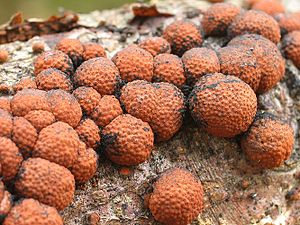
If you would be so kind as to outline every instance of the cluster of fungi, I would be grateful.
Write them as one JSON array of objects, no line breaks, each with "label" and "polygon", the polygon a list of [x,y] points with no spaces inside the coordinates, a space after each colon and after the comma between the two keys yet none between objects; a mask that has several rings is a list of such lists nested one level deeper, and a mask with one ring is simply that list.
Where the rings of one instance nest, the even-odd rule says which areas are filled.
[{"label": "cluster of fungi", "polygon": [[[75,39],[61,39],[53,50],[43,52],[43,45],[33,45],[35,52],[41,52],[34,61],[34,80],[24,79],[14,86],[15,94],[11,97],[0,97],[0,172],[2,179],[0,183],[0,213],[4,218],[3,225],[51,224],[56,225],[64,224],[58,212],[69,205],[74,197],[75,183],[84,183],[94,176],[97,170],[98,154],[103,154],[114,163],[124,166],[133,166],[148,160],[155,142],[167,141],[173,137],[182,125],[185,114],[189,113],[202,130],[214,136],[228,138],[239,136],[240,144],[249,163],[264,169],[278,167],[290,156],[294,143],[294,133],[290,126],[274,115],[257,110],[257,95],[269,91],[281,80],[285,72],[285,60],[277,46],[282,36],[282,53],[300,69],[300,13],[283,13],[285,8],[276,0],[248,1],[253,9],[245,10],[228,3],[217,3],[208,8],[201,20],[201,27],[188,20],[178,20],[165,27],[162,37],[151,37],[129,46],[115,54],[112,59],[107,58],[104,48],[97,43],[83,43]],[[147,205],[156,220],[166,225],[186,225],[196,218],[203,208],[203,189],[200,181],[185,169],[174,168],[164,172],[154,185],[153,192],[147,200]],[[216,51],[202,46],[204,38],[210,36],[228,36],[230,40],[226,45]],[[10,199],[13,193],[17,200],[14,205]]]}]

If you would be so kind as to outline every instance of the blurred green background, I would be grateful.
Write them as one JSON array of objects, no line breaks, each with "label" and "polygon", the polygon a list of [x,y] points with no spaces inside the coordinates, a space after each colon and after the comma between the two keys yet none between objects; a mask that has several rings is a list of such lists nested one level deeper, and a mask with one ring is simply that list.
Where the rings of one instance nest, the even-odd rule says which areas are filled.
[{"label": "blurred green background", "polygon": [[57,14],[60,7],[77,12],[82,13],[90,12],[94,10],[108,9],[118,7],[124,4],[129,3],[135,2],[135,0],[0,0],[0,25],[8,21],[11,16],[15,13],[19,11],[23,12],[24,18],[46,18],[52,15]]}]

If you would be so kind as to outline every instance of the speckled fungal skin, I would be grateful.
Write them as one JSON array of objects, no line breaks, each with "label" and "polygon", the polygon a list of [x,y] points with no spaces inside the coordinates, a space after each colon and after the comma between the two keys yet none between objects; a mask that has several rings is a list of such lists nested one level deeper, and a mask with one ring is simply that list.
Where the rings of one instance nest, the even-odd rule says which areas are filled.
[{"label": "speckled fungal skin", "polygon": [[171,53],[171,47],[167,40],[161,37],[150,37],[145,39],[138,44],[140,48],[141,48],[151,53],[153,57],[157,56],[158,54]]},{"label": "speckled fungal skin", "polygon": [[10,138],[12,133],[13,125],[13,120],[12,116],[8,111],[1,109],[0,110],[0,137],[6,137]]},{"label": "speckled fungal skin", "polygon": [[177,168],[166,171],[161,176],[155,183],[153,192],[150,196],[149,201],[149,207],[152,214],[156,220],[166,225],[186,225],[191,223],[193,219],[195,219],[202,210],[203,208],[203,189],[200,181],[195,178],[189,171]]},{"label": "speckled fungal skin", "polygon": [[93,120],[86,118],[87,119],[82,119],[79,125],[75,129],[80,139],[86,144],[88,148],[92,148],[96,149],[96,148],[100,142],[101,138],[100,137],[100,130]]},{"label": "speckled fungal skin", "polygon": [[37,87],[35,80],[33,80],[29,78],[22,78],[18,83],[13,86],[13,88],[14,92],[15,92],[25,89],[36,89]]},{"label": "speckled fungal skin", "polygon": [[253,90],[245,83],[237,77],[217,73],[213,74],[209,74],[199,79],[189,97],[188,102],[191,114],[195,121],[206,131],[214,136],[223,137],[233,137],[247,130],[251,124],[257,111],[257,99]]},{"label": "speckled fungal skin", "polygon": [[50,112],[42,110],[33,110],[24,116],[25,120],[26,119],[34,126],[37,131],[38,132],[39,132],[44,128],[54,123],[55,121],[55,116]]},{"label": "speckled fungal skin", "polygon": [[298,13],[282,13],[274,16],[280,27],[282,36],[288,33],[293,31],[300,30],[300,14]]},{"label": "speckled fungal skin", "polygon": [[282,46],[283,52],[287,58],[291,60],[297,68],[300,68],[300,31],[294,31],[292,32],[287,34],[284,38],[282,42]]},{"label": "speckled fungal skin", "polygon": [[93,58],[102,57],[106,57],[106,53],[104,47],[97,43],[95,43],[89,42],[91,43],[87,43],[83,44],[84,51],[83,52],[83,60],[86,61]]},{"label": "speckled fungal skin", "polygon": [[256,117],[253,123],[247,132],[243,136],[241,140],[241,146],[246,155],[247,158],[254,166],[262,168],[267,169],[278,167],[286,160],[288,159],[293,149],[294,143],[294,133],[292,128],[288,124],[283,122],[278,118],[271,114],[267,113],[259,113]]},{"label": "speckled fungal skin", "polygon": [[101,96],[94,88],[90,87],[82,86],[83,87],[79,87],[73,91],[73,94],[79,103],[81,107],[83,112],[88,115],[91,115],[95,108],[100,102],[101,98]]},{"label": "speckled fungal skin", "polygon": [[11,109],[10,98],[3,96],[4,97],[0,97],[0,109],[2,109],[6,111],[11,113]]}]

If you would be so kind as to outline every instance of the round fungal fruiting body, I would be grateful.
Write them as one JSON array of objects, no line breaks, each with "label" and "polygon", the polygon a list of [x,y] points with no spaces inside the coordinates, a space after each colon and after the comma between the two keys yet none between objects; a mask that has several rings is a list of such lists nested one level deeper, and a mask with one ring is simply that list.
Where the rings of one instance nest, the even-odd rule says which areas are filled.
[{"label": "round fungal fruiting body", "polygon": [[6,97],[0,97],[0,109],[4,110],[11,113],[11,109],[10,100],[11,102],[10,98]]},{"label": "round fungal fruiting body", "polygon": [[292,61],[297,68],[300,68],[300,31],[294,31],[284,36],[284,38],[282,42],[282,48],[284,53],[286,57]]},{"label": "round fungal fruiting body", "polygon": [[283,5],[280,1],[281,0],[260,0],[252,5],[251,9],[256,10],[263,11],[268,14],[272,16],[273,16],[280,13],[284,13],[285,11],[285,9]]},{"label": "round fungal fruiting body", "polygon": [[192,48],[199,47],[202,45],[203,39],[202,32],[201,28],[197,26],[197,25],[190,21],[185,21],[179,20],[181,21],[176,21],[172,23],[166,27],[163,33],[163,38],[165,38],[170,44],[171,45],[172,53],[177,55],[181,57],[183,53]]},{"label": "round fungal fruiting body", "polygon": [[277,21],[279,25],[281,30],[281,34],[283,35],[293,31],[300,30],[300,14],[298,13],[286,13],[284,14],[279,14],[275,16],[275,18]]},{"label": "round fungal fruiting body", "polygon": [[56,44],[55,49],[63,52],[68,55],[71,59],[73,63],[74,66],[76,67],[80,65],[83,59],[83,56],[84,48],[82,44],[79,40],[75,39],[65,38],[63,39],[62,39]]},{"label": "round fungal fruiting body", "polygon": [[158,221],[164,224],[169,225],[186,225],[191,223],[193,219],[195,219],[202,210],[203,208],[203,188],[201,182],[196,178],[189,172],[182,169],[176,168],[168,171],[163,174],[155,183],[153,192],[150,196],[149,201],[149,207],[154,218]]},{"label": "round fungal fruiting body", "polygon": [[0,137],[5,137],[10,138],[12,133],[13,125],[13,120],[12,116],[8,111],[1,109],[0,110]]},{"label": "round fungal fruiting body", "polygon": [[234,5],[229,3],[217,3],[208,8],[209,9],[205,12],[201,21],[202,26],[206,36],[222,36],[226,35],[228,26],[231,24],[235,17],[239,14],[241,10],[240,7]]},{"label": "round fungal fruiting body", "polygon": [[53,114],[51,112],[40,110],[35,110],[31,111],[23,117],[26,119],[34,126],[37,131],[38,132],[39,132],[44,128],[54,123],[55,122],[55,118]]},{"label": "round fungal fruiting body", "polygon": [[171,83],[178,87],[180,87],[185,84],[186,79],[184,73],[183,64],[181,60],[178,56],[166,53],[164,54],[160,54],[154,57],[154,70],[153,81],[158,82],[166,82]]},{"label": "round fungal fruiting body", "polygon": [[74,176],[76,182],[83,183],[87,181],[92,178],[95,174],[97,170],[98,164],[98,156],[96,152],[91,148],[86,148],[85,144],[82,141],[79,145],[78,155],[77,159],[74,164],[70,170]]},{"label": "round fungal fruiting body", "polygon": [[257,63],[260,69],[261,77],[257,91],[257,93],[263,93],[269,90],[275,86],[280,80],[284,76],[285,70],[285,61],[276,45],[274,43],[260,35],[252,34],[245,34],[247,35],[238,36],[230,41],[228,44],[230,46],[240,46],[238,45],[244,46],[251,47],[256,57]]},{"label": "round fungal fruiting body", "polygon": [[112,95],[104,95],[101,99],[97,106],[94,109],[91,115],[91,117],[98,126],[103,127],[110,123],[112,120],[123,113],[119,100],[114,96]]},{"label": "round fungal fruiting body", "polygon": [[9,58],[9,54],[7,50],[1,49],[0,50],[0,64],[7,62]]},{"label": "round fungal fruiting body", "polygon": [[78,88],[73,91],[73,94],[79,103],[84,113],[88,114],[86,115],[91,115],[96,106],[100,103],[101,97],[101,96],[94,88],[90,87],[83,86]]},{"label": "round fungal fruiting body", "polygon": [[234,76],[228,76],[218,73],[214,74],[209,74],[199,79],[189,97],[188,104],[189,102],[189,108],[192,116],[197,123],[209,133],[215,136],[222,137],[233,137],[241,133],[246,131],[253,121],[257,108],[257,99],[255,93],[248,85],[238,78]]},{"label": "round fungal fruiting body", "polygon": [[75,130],[67,124],[63,122],[57,122],[41,130],[39,134],[38,139],[34,148],[32,152],[32,157],[38,157],[49,160],[49,161],[54,162],[67,168],[71,167],[74,163],[78,155],[77,148],[80,140]]},{"label": "round fungal fruiting body", "polygon": [[0,159],[1,169],[3,181],[9,181],[13,179],[16,175],[23,160],[23,157],[15,143],[9,139],[4,137],[0,137]]},{"label": "round fungal fruiting body", "polygon": [[147,51],[134,45],[126,48],[116,53],[112,59],[112,60],[118,68],[122,79],[128,82],[139,79],[144,80],[151,81],[153,76],[153,56]]},{"label": "round fungal fruiting body", "polygon": [[119,71],[112,61],[106,58],[101,57],[97,58],[91,59],[82,63],[77,69],[74,75],[74,79],[75,83],[79,86],[86,86],[93,87],[96,91],[102,95],[109,94],[113,94],[116,90],[118,86],[120,79]]},{"label": "round fungal fruiting body", "polygon": [[269,15],[261,11],[250,10],[242,13],[236,17],[235,18],[231,24],[228,29],[228,35],[232,38],[236,36],[249,33],[262,35],[276,44],[280,41],[281,36],[280,33],[280,29],[278,24],[274,18],[273,18]]},{"label": "round fungal fruiting body", "polygon": [[226,75],[233,75],[238,77],[246,83],[256,92],[259,86],[262,74],[255,54],[252,47],[245,46],[241,45],[232,45],[234,46],[229,46],[219,49],[218,54],[220,65],[220,72]]},{"label": "round fungal fruiting body", "polygon": [[[11,194],[7,191],[3,182],[1,180],[0,183],[0,214],[3,218],[4,217],[10,212],[13,202],[13,200]],[[1,220],[2,222],[2,219]]]},{"label": "round fungal fruiting body", "polygon": [[154,58],[157,54],[169,53],[171,52],[171,47],[167,40],[161,37],[150,37],[144,40],[139,43],[139,47],[151,53]]},{"label": "round fungal fruiting body", "polygon": [[33,43],[32,47],[32,51],[35,53],[42,53],[45,49],[45,44],[42,42],[36,42],[34,43]]},{"label": "round fungal fruiting body", "polygon": [[44,90],[47,91],[53,89],[61,89],[66,91],[69,92],[73,89],[72,84],[70,80],[66,74],[59,70],[54,68],[51,68],[44,70],[37,75],[35,79],[36,84],[38,89]]},{"label": "round fungal fruiting body", "polygon": [[85,43],[87,44],[83,44],[84,51],[83,52],[83,60],[86,61],[93,58],[102,57],[106,57],[106,53],[104,48],[100,45],[96,43]]},{"label": "round fungal fruiting body", "polygon": [[117,117],[102,130],[102,135],[104,143],[106,156],[112,161],[120,165],[124,165],[128,166],[140,164],[148,159],[151,153],[152,149],[154,145],[154,135],[151,128],[148,123],[134,117],[128,114],[124,114]]},{"label": "round fungal fruiting body", "polygon": [[293,129],[287,124],[283,122],[278,118],[271,114],[266,113],[262,113],[257,115],[253,123],[247,132],[243,136],[241,140],[241,146],[246,155],[247,159],[254,165],[261,168],[274,168],[280,166],[284,161],[288,159],[293,149],[294,143],[294,136]]},{"label": "round fungal fruiting body", "polygon": [[60,51],[54,50],[50,50],[52,51],[48,51],[44,52],[37,57],[34,62],[34,74],[37,75],[43,70],[50,68],[55,68],[60,70],[65,73],[69,76],[74,73],[74,67],[72,61],[68,56],[68,55]]},{"label": "round fungal fruiting body", "polygon": [[22,78],[18,83],[13,86],[13,87],[14,92],[20,91],[24,89],[36,89],[37,87],[36,82],[33,80],[29,78]]},{"label": "round fungal fruiting body", "polygon": [[169,140],[181,127],[185,110],[185,101],[183,93],[174,85],[167,83],[151,83],[144,81],[133,81],[124,86],[121,91],[121,101],[128,113],[144,121],[149,123],[156,136],[156,141],[162,141]]},{"label": "round fungal fruiting body", "polygon": [[16,178],[15,185],[15,189],[19,196],[36,199],[40,202],[54,207],[58,210],[62,210],[66,207],[72,202],[75,190],[75,182],[74,177],[69,170],[64,167],[57,164],[44,159],[38,158],[29,158],[23,162],[21,167]]},{"label": "round fungal fruiting body", "polygon": [[85,119],[80,122],[80,124],[76,127],[76,131],[80,139],[86,144],[88,148],[93,148],[95,149],[100,142],[100,131],[98,127],[93,120],[89,119]]},{"label": "round fungal fruiting body", "polygon": [[51,107],[51,111],[57,120],[60,121],[67,123],[74,128],[78,125],[81,119],[82,115],[82,111],[80,105],[74,96],[69,93],[59,89],[55,90],[51,90],[47,92],[47,99],[50,104]]},{"label": "round fungal fruiting body", "polygon": [[190,85],[194,85],[197,80],[204,75],[208,73],[212,73],[219,72],[220,70],[220,65],[219,60],[216,53],[212,50],[204,47],[200,48],[194,48],[189,50],[184,53],[182,57],[182,61],[184,65],[185,75],[187,79],[188,84]]},{"label": "round fungal fruiting body", "polygon": [[3,225],[31,225],[35,224],[42,225],[63,225],[63,221],[61,217],[55,208],[46,205],[39,202],[39,201],[32,199],[23,199],[14,206],[9,213],[5,219],[3,223]]}]

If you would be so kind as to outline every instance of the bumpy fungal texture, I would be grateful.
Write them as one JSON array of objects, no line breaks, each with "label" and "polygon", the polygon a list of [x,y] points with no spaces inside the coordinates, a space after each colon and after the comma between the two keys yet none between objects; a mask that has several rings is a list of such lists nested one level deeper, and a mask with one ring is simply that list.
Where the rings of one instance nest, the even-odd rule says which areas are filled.
[{"label": "bumpy fungal texture", "polygon": [[47,99],[50,104],[51,108],[51,110],[57,121],[58,120],[67,123],[71,126],[75,128],[79,123],[81,119],[82,115],[82,111],[80,105],[74,96],[69,93],[59,89],[57,90],[52,90],[47,92]]},{"label": "bumpy fungal texture", "polygon": [[242,80],[249,85],[256,92],[259,86],[262,74],[261,75],[261,70],[257,61],[257,58],[254,52],[252,47],[240,45],[232,45],[234,46],[229,46],[219,49],[218,54],[220,65],[220,72],[226,75],[232,75],[236,76]]},{"label": "bumpy fungal texture", "polygon": [[36,82],[33,80],[29,78],[24,78],[22,79],[18,82],[18,83],[13,86],[13,89],[15,92],[20,91],[24,89],[36,89],[37,87]]},{"label": "bumpy fungal texture", "polygon": [[257,91],[259,93],[263,93],[269,90],[275,86],[280,80],[284,76],[285,70],[285,61],[276,45],[274,43],[260,35],[252,34],[248,34],[239,36],[231,40],[227,45],[234,46],[239,46],[237,45],[247,46],[252,48],[257,60],[257,62],[261,72],[261,77]]},{"label": "bumpy fungal texture", "polygon": [[300,14],[298,13],[286,13],[284,14],[279,14],[275,16],[275,18],[277,21],[279,25],[281,30],[281,34],[283,35],[293,31],[300,30]]},{"label": "bumpy fungal texture", "polygon": [[41,110],[50,111],[51,113],[51,108],[46,96],[46,92],[41,90],[31,89],[24,89],[24,90],[17,92],[13,97],[11,101],[11,106],[12,112],[14,116],[24,116],[33,110]]},{"label": "bumpy fungal texture", "polygon": [[204,38],[203,37],[201,28],[197,26],[197,25],[190,21],[186,21],[180,20],[172,23],[166,27],[163,33],[163,38],[164,38],[169,42],[171,46],[172,52],[173,53],[180,56],[189,49],[201,46]]},{"label": "bumpy fungal texture", "polygon": [[70,76],[74,71],[74,67],[72,61],[68,56],[68,55],[60,51],[55,50],[52,50],[44,52],[37,57],[34,62],[34,74],[37,75],[43,70],[50,68],[55,68],[60,70]]},{"label": "bumpy fungal texture", "polygon": [[206,12],[205,12],[201,21],[202,26],[206,36],[224,36],[226,35],[228,26],[231,24],[235,17],[239,14],[241,10],[240,7],[234,5],[230,3],[217,3],[208,8]]},{"label": "bumpy fungal texture", "polygon": [[182,57],[182,61],[184,65],[185,75],[187,79],[188,84],[190,85],[194,85],[199,78],[204,75],[208,73],[212,73],[219,72],[220,70],[220,65],[219,60],[216,53],[212,50],[204,47],[200,48],[194,48],[189,50],[184,53]]},{"label": "bumpy fungal texture", "polygon": [[41,130],[38,137],[35,147],[32,152],[32,157],[38,157],[49,160],[49,161],[54,162],[67,168],[71,167],[74,163],[76,159],[78,154],[77,149],[79,142],[79,138],[75,130],[67,124],[63,122],[57,122]]},{"label": "bumpy fungal texture", "polygon": [[31,152],[33,149],[35,145],[38,135],[36,130],[32,124],[24,118],[22,117],[14,117],[13,120],[12,141],[13,140],[15,144],[19,147],[21,154],[22,152],[23,157],[27,157],[31,156]]},{"label": "bumpy fungal texture", "polygon": [[8,111],[1,109],[0,110],[0,137],[5,137],[10,138],[12,133],[13,125],[13,120],[12,116]]},{"label": "bumpy fungal texture", "polygon": [[89,115],[93,112],[94,108],[98,105],[101,99],[101,95],[93,88],[91,87],[87,87],[83,86],[78,88],[73,91],[73,94],[79,103],[84,113],[85,113],[88,115]]},{"label": "bumpy fungal texture", "polygon": [[104,95],[101,99],[97,106],[94,109],[91,115],[91,117],[98,126],[103,127],[110,123],[112,120],[123,113],[119,100],[114,96],[112,95]]},{"label": "bumpy fungal texture", "polygon": [[83,44],[84,49],[83,54],[83,60],[86,61],[93,58],[100,57],[106,57],[106,53],[105,50],[100,44],[94,43],[90,42],[92,43],[87,43]]},{"label": "bumpy fungal texture", "polygon": [[26,119],[34,126],[38,133],[39,132],[44,128],[54,123],[55,122],[55,118],[53,114],[51,112],[40,110],[35,110],[31,111],[23,117]]},{"label": "bumpy fungal texture", "polygon": [[185,225],[189,224],[196,218],[203,208],[203,188],[200,181],[196,178],[189,172],[183,169],[175,168],[168,171],[162,174],[162,175],[154,185],[154,189],[149,199],[149,207],[154,218],[158,221],[164,224],[169,225]]},{"label": "bumpy fungal texture", "polygon": [[124,86],[121,91],[121,101],[128,113],[144,121],[149,123],[155,134],[157,141],[162,141],[169,140],[181,127],[185,110],[185,101],[183,93],[175,86],[171,84],[160,82],[162,83],[151,83],[144,81],[133,81]]},{"label": "bumpy fungal texture", "polygon": [[279,1],[281,0],[260,0],[252,5],[251,9],[256,10],[263,11],[268,14],[273,16],[279,13],[284,13],[285,11],[284,5]]},{"label": "bumpy fungal texture", "polygon": [[3,223],[3,225],[34,225],[32,224],[41,225],[63,225],[63,221],[61,216],[59,214],[55,208],[46,205],[39,202],[39,201],[32,199],[24,199],[19,202],[14,206],[5,219]]},{"label": "bumpy fungal texture", "polygon": [[151,81],[151,80],[153,76],[153,56],[147,51],[134,45],[126,48],[118,52],[113,56],[112,60],[118,68],[122,79],[128,82],[139,79],[144,80]]},{"label": "bumpy fungal texture", "polygon": [[167,40],[161,37],[150,37],[144,40],[139,43],[139,47],[151,53],[154,58],[157,54],[169,53],[171,52],[171,47]]},{"label": "bumpy fungal texture", "polygon": [[241,133],[246,131],[253,121],[257,108],[257,99],[255,93],[248,85],[238,78],[234,76],[228,76],[218,73],[214,74],[209,74],[199,79],[189,97],[188,104],[189,102],[189,108],[192,116],[197,123],[209,133],[215,136],[222,137],[233,137]]},{"label": "bumpy fungal texture", "polygon": [[250,33],[258,34],[263,36],[267,38],[276,44],[280,41],[281,36],[280,33],[280,29],[278,24],[275,19],[274,19],[269,15],[261,11],[250,10],[242,13],[236,17],[235,18],[231,24],[228,29],[228,34],[230,38],[232,38],[239,35]]},{"label": "bumpy fungal texture", "polygon": [[55,207],[57,210],[61,210],[68,206],[72,202],[75,190],[75,182],[74,177],[69,170],[64,167],[57,164],[44,159],[38,158],[29,158],[23,162],[16,178],[15,185],[15,189],[20,196],[28,198],[33,198],[37,200],[42,203]]},{"label": "bumpy fungal texture", "polygon": [[35,79],[36,84],[38,89],[45,90],[47,91],[53,89],[60,89],[70,92],[73,88],[72,84],[70,80],[66,74],[59,70],[54,68],[50,68],[45,70],[44,70],[37,75]]},{"label": "bumpy fungal texture", "polygon": [[300,68],[300,31],[294,31],[286,35],[285,36],[282,42],[282,48],[284,53],[286,57],[292,61],[297,68]]},{"label": "bumpy fungal texture", "polygon": [[0,160],[2,171],[2,178],[4,182],[9,181],[15,177],[19,170],[19,168],[23,160],[22,154],[20,153],[18,148],[14,142],[9,139],[4,137],[0,137]]},{"label": "bumpy fungal texture", "polygon": [[83,56],[84,48],[82,44],[79,40],[75,39],[65,38],[63,39],[62,39],[56,44],[55,49],[63,52],[68,55],[71,59],[73,63],[74,66],[76,67],[80,65],[83,59]]},{"label": "bumpy fungal texture", "polygon": [[13,200],[11,195],[5,188],[4,182],[0,181],[0,213],[1,217],[4,217],[9,213],[13,203]]},{"label": "bumpy fungal texture", "polygon": [[151,128],[148,123],[134,117],[128,114],[124,114],[117,117],[102,130],[103,139],[105,147],[105,153],[108,158],[115,163],[122,165],[127,165],[127,166],[140,164],[148,159],[151,153],[152,149],[154,145],[154,135]]},{"label": "bumpy fungal texture", "polygon": [[98,164],[98,156],[96,152],[91,148],[86,148],[85,144],[82,141],[79,145],[78,154],[77,160],[76,161],[70,170],[74,176],[76,182],[83,183],[87,181],[92,178],[95,174],[97,170]]},{"label": "bumpy fungal texture", "polygon": [[88,148],[93,148],[95,149],[100,142],[100,131],[98,127],[93,120],[86,118],[88,119],[83,119],[80,123],[76,128],[76,131],[80,139],[86,144]]},{"label": "bumpy fungal texture", "polygon": [[294,136],[293,129],[287,124],[283,122],[278,118],[272,115],[266,113],[264,114],[258,114],[255,120],[248,131],[243,135],[241,142],[241,146],[246,155],[247,159],[253,164],[258,167],[263,168],[274,168],[280,166],[284,161],[288,159],[293,149],[294,143]]},{"label": "bumpy fungal texture", "polygon": [[0,109],[2,109],[8,112],[11,112],[11,109],[10,100],[11,102],[10,98],[6,97],[0,97]]},{"label": "bumpy fungal texture", "polygon": [[185,84],[186,79],[184,73],[183,64],[181,60],[178,56],[166,53],[164,54],[160,54],[154,57],[154,70],[153,81],[158,82],[166,82],[171,83],[177,86],[178,87],[180,87]]},{"label": "bumpy fungal texture", "polygon": [[74,75],[74,79],[75,83],[79,86],[89,86],[94,88],[98,92],[102,95],[109,94],[113,94],[117,89],[120,78],[118,69],[111,60],[106,58],[100,57],[99,58],[95,58],[84,62],[78,67]]}]

